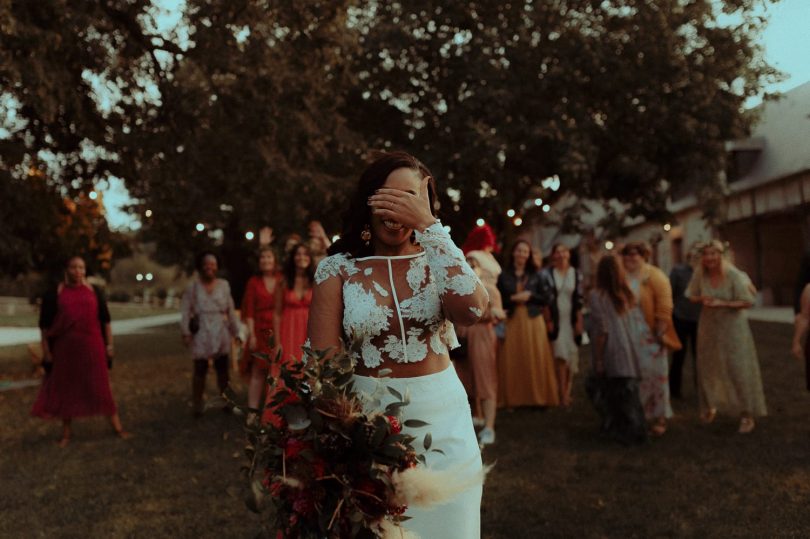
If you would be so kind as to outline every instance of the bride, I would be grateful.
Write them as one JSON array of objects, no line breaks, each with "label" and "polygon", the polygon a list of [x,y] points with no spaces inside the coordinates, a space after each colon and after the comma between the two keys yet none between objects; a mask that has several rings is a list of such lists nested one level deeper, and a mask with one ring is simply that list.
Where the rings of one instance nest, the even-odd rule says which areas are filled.
[{"label": "bride", "polygon": [[[450,362],[447,349],[458,346],[453,324],[470,325],[478,321],[488,304],[487,292],[432,211],[436,195],[435,182],[426,167],[414,157],[404,152],[381,153],[362,174],[346,215],[341,236],[318,267],[309,323],[309,337],[312,350],[334,349],[354,343],[355,387],[363,393],[388,395],[380,405],[384,407],[395,399],[387,392],[377,391],[382,384],[411,397],[402,420],[413,418],[429,422],[429,426],[403,429],[421,441],[428,431],[438,452],[428,452],[426,466],[436,470],[453,469],[469,477],[473,486],[435,509],[408,508],[406,528],[424,538],[467,539],[480,536],[481,481],[481,460],[465,392]],[[380,370],[390,370],[390,378],[380,381]]]}]

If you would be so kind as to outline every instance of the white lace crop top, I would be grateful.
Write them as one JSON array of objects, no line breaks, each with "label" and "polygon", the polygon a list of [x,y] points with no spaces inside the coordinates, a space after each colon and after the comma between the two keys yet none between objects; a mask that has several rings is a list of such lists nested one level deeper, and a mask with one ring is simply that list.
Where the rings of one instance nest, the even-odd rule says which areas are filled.
[{"label": "white lace crop top", "polygon": [[340,337],[345,345],[355,343],[354,359],[369,368],[377,368],[384,362],[410,363],[422,361],[429,355],[444,355],[458,344],[453,324],[470,325],[478,321],[488,306],[487,292],[443,227],[438,222],[421,233],[416,232],[416,239],[424,251],[412,255],[396,256],[374,256],[354,259],[348,254],[331,255],[320,262],[315,275],[315,296],[310,314],[310,341],[314,349],[322,348],[338,335],[326,336],[341,326]]}]

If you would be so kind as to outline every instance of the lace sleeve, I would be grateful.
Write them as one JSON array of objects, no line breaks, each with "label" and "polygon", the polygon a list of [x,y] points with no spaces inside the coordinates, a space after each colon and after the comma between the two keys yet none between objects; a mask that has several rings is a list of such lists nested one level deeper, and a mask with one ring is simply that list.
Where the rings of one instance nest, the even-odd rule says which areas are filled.
[{"label": "lace sleeve", "polygon": [[331,349],[336,352],[342,346],[343,284],[342,273],[347,270],[347,261],[343,255],[333,255],[322,260],[317,269],[308,319],[308,341],[312,350],[322,350]]},{"label": "lace sleeve", "polygon": [[486,309],[489,299],[485,288],[476,275],[467,263],[461,250],[456,246],[443,226],[438,221],[422,232],[416,231],[416,240],[425,249],[427,263],[438,289],[444,313],[447,319],[455,324],[464,325],[472,325],[480,319]]}]

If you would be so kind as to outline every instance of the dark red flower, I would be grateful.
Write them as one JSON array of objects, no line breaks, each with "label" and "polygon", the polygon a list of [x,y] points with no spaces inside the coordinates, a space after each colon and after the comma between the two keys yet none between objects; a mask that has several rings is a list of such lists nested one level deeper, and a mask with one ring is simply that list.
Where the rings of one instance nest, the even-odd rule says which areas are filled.
[{"label": "dark red flower", "polygon": [[311,444],[308,442],[302,441],[296,438],[289,438],[284,446],[285,456],[288,459],[293,459],[297,457],[302,452],[310,448]]},{"label": "dark red flower", "polygon": [[311,497],[307,495],[305,491],[301,491],[294,501],[292,507],[295,512],[303,516],[307,517],[313,514],[315,510],[315,504]]},{"label": "dark red flower", "polygon": [[399,420],[396,416],[387,415],[386,417],[389,423],[391,428],[391,432],[395,434],[399,434],[401,432],[402,428],[401,422]]},{"label": "dark red flower", "polygon": [[281,496],[284,486],[280,481],[275,481],[269,484],[269,491],[272,496],[277,498]]},{"label": "dark red flower", "polygon": [[326,475],[327,463],[322,458],[316,457],[312,462],[313,476],[316,478],[320,478]]}]

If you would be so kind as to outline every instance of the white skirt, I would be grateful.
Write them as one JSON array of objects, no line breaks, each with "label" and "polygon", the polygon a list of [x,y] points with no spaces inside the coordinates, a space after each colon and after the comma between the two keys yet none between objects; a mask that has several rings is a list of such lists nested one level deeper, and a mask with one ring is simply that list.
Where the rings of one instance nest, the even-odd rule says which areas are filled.
[{"label": "white skirt", "polygon": [[[423,451],[423,441],[425,434],[430,433],[432,437],[432,448],[440,449],[443,453],[426,451],[425,456],[428,468],[438,470],[464,467],[460,473],[481,474],[482,463],[466,393],[452,365],[442,372],[419,377],[383,379],[354,375],[355,388],[369,395],[379,396],[381,408],[398,400],[384,388],[389,387],[410,398],[410,404],[403,408],[402,422],[412,418],[428,422],[428,426],[417,428],[403,427],[403,432],[417,437],[414,446],[417,452]],[[416,534],[422,539],[480,539],[480,507],[483,487],[479,484],[460,494],[449,502],[427,509],[409,507],[406,516],[413,517],[402,524],[406,529]]]}]

